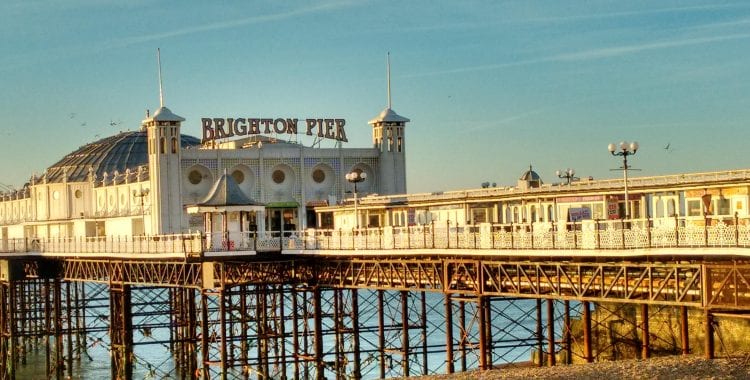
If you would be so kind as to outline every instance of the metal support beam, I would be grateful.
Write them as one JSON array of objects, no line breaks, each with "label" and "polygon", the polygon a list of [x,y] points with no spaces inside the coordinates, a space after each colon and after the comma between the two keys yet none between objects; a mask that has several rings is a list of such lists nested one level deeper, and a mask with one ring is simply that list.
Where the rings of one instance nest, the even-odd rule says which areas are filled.
[{"label": "metal support beam", "polygon": [[650,343],[649,318],[649,310],[647,304],[641,304],[641,324],[642,342],[641,359],[648,359],[650,356]]},{"label": "metal support beam", "polygon": [[486,315],[484,311],[486,301],[486,297],[478,296],[477,301],[478,334],[479,342],[478,346],[479,366],[479,370],[488,370],[487,355],[486,328],[485,324],[489,321],[485,321]]},{"label": "metal support beam", "polygon": [[401,319],[402,335],[402,359],[403,377],[409,377],[410,373],[409,361],[410,353],[410,341],[409,336],[408,291],[401,291],[401,302],[402,310],[401,314],[402,320]]},{"label": "metal support beam", "polygon": [[324,369],[325,369],[323,361],[323,345],[322,322],[322,318],[321,291],[319,286],[314,286],[312,290],[313,294],[313,304],[314,312],[313,310],[314,328],[314,351],[316,374],[316,380],[325,380]]},{"label": "metal support beam", "polygon": [[709,308],[704,311],[704,321],[706,334],[705,339],[705,357],[708,359],[714,359],[715,355],[714,350],[714,318]]},{"label": "metal support beam", "polygon": [[554,304],[554,299],[547,299],[548,340],[548,366],[556,366],[555,336],[555,327]]},{"label": "metal support beam", "polygon": [[690,355],[689,336],[688,313],[688,308],[684,306],[680,306],[680,319],[681,339],[682,355]]},{"label": "metal support beam", "polygon": [[111,350],[111,378],[121,380],[132,380],[133,376],[133,349],[131,291],[130,286],[116,283],[111,283],[110,288],[110,326]]},{"label": "metal support beam", "polygon": [[566,354],[565,359],[565,364],[568,365],[572,364],[572,338],[571,323],[570,304],[570,300],[564,300],[564,315],[563,338],[565,349]]},{"label": "metal support beam", "polygon": [[536,299],[536,334],[535,334],[537,342],[536,349],[538,360],[537,366],[541,367],[544,366],[544,340],[542,322],[542,300],[539,298]]},{"label": "metal support beam", "polygon": [[590,305],[588,301],[582,301],[582,316],[584,325],[583,329],[584,349],[584,358],[587,363],[593,362],[592,347],[591,314],[590,309]]},{"label": "metal support beam", "polygon": [[384,312],[384,290],[377,290],[377,303],[378,325],[378,342],[379,364],[379,368],[380,372],[379,377],[380,379],[384,379],[386,375],[386,370],[385,366],[386,362],[385,357],[385,349]]},{"label": "metal support beam", "polygon": [[351,289],[351,316],[352,326],[353,352],[354,358],[352,378],[355,380],[361,379],[361,369],[360,340],[359,317],[359,310],[358,289]]},{"label": "metal support beam", "polygon": [[450,293],[446,293],[444,296],[445,311],[446,325],[446,373],[450,374],[454,373],[454,356],[453,349],[454,345],[453,340],[453,313],[452,302]]}]

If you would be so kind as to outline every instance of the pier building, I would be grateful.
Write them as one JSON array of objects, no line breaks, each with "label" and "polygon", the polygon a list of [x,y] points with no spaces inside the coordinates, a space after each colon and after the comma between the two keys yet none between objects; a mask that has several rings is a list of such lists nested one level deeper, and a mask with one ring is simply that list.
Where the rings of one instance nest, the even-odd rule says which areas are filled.
[{"label": "pier building", "polygon": [[[264,207],[260,212],[245,214],[231,226],[237,231],[293,231],[316,226],[314,206],[340,203],[354,188],[345,178],[349,172],[366,173],[368,180],[358,185],[360,195],[406,193],[405,156],[406,152],[405,125],[410,120],[399,115],[390,107],[390,88],[389,105],[369,122],[373,133],[372,146],[364,148],[344,148],[346,122],[342,119],[309,119],[305,121],[282,119],[284,127],[280,134],[253,134],[248,124],[261,127],[255,132],[272,132],[273,119],[203,119],[204,136],[203,140],[182,134],[184,119],[162,104],[153,114],[147,114],[138,131],[127,131],[86,144],[65,156],[42,173],[31,177],[21,188],[0,194],[0,235],[4,240],[19,238],[128,236],[167,234],[206,230],[202,216],[187,214],[186,207],[201,203],[224,173],[228,174],[246,196]],[[297,143],[290,134],[298,131],[292,124],[307,123],[306,132],[322,139],[329,137],[337,141],[338,147],[324,148]],[[223,131],[219,121],[226,126],[226,120],[237,129],[244,125],[245,135],[240,137]],[[221,215],[215,219],[218,227],[222,223]]]}]

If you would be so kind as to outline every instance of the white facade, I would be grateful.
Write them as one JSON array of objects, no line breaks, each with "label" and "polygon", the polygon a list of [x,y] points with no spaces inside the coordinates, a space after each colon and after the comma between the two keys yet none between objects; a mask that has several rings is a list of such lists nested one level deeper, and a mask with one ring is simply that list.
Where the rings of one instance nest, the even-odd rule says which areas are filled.
[{"label": "white facade", "polygon": [[[205,229],[200,217],[186,214],[186,206],[198,203],[207,195],[215,181],[225,172],[230,175],[249,198],[266,205],[266,220],[251,222],[251,228],[264,227],[268,230],[298,230],[315,225],[314,206],[334,205],[352,196],[353,185],[346,181],[345,175],[352,171],[367,172],[367,180],[357,185],[359,196],[375,193],[388,194],[406,191],[404,151],[383,150],[381,145],[370,148],[313,148],[260,135],[218,144],[193,145],[185,149],[180,132],[183,120],[164,106],[143,121],[141,132],[127,132],[89,144],[70,154],[42,175],[34,177],[21,190],[0,194],[0,238],[127,236],[180,233]],[[100,165],[126,154],[133,156],[123,158],[123,163],[138,162],[137,151],[142,149],[139,165],[121,165],[119,169],[96,174],[97,167],[75,156],[110,149],[106,160],[97,155]],[[107,142],[114,141],[132,141],[128,146],[107,147]],[[404,121],[397,126],[400,144],[404,144]],[[383,125],[375,122],[372,133],[381,133]]]}]

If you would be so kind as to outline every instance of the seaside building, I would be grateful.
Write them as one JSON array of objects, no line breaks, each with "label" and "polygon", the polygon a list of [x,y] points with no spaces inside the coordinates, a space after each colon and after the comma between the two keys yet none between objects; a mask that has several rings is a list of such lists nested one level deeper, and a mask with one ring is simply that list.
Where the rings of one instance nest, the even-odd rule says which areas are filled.
[{"label": "seaside building", "polygon": [[[242,231],[262,230],[281,231],[300,230],[318,224],[313,207],[338,204],[352,195],[353,185],[345,179],[349,172],[367,173],[367,180],[357,185],[360,195],[406,193],[405,154],[405,126],[409,119],[399,116],[390,106],[390,78],[388,84],[388,107],[372,120],[373,146],[368,148],[343,148],[342,143],[347,142],[345,119],[242,118],[204,118],[200,120],[203,130],[203,139],[182,135],[181,130],[185,120],[164,105],[160,80],[160,107],[143,120],[139,131],[122,132],[85,145],[67,155],[18,189],[0,194],[0,238],[93,237],[99,236],[172,234],[210,229],[203,215],[186,213],[188,206],[205,205],[212,189],[226,172],[247,198],[265,207],[263,211],[226,215],[212,218],[216,228],[230,218],[231,224]],[[284,139],[298,133],[304,133],[317,138],[338,140],[335,148],[310,147]]]}]

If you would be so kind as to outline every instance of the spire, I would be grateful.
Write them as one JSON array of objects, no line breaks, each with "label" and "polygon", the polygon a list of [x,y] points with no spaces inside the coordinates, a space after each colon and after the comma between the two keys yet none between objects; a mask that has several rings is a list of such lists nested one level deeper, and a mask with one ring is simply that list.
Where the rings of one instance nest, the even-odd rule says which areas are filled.
[{"label": "spire", "polygon": [[158,71],[159,89],[159,93],[160,107],[164,107],[163,85],[162,84],[162,74],[160,56],[160,48],[157,48],[157,57]]},{"label": "spire", "polygon": [[390,52],[388,52],[387,55],[387,99],[388,109],[392,109],[391,92],[391,88],[390,67]]}]

